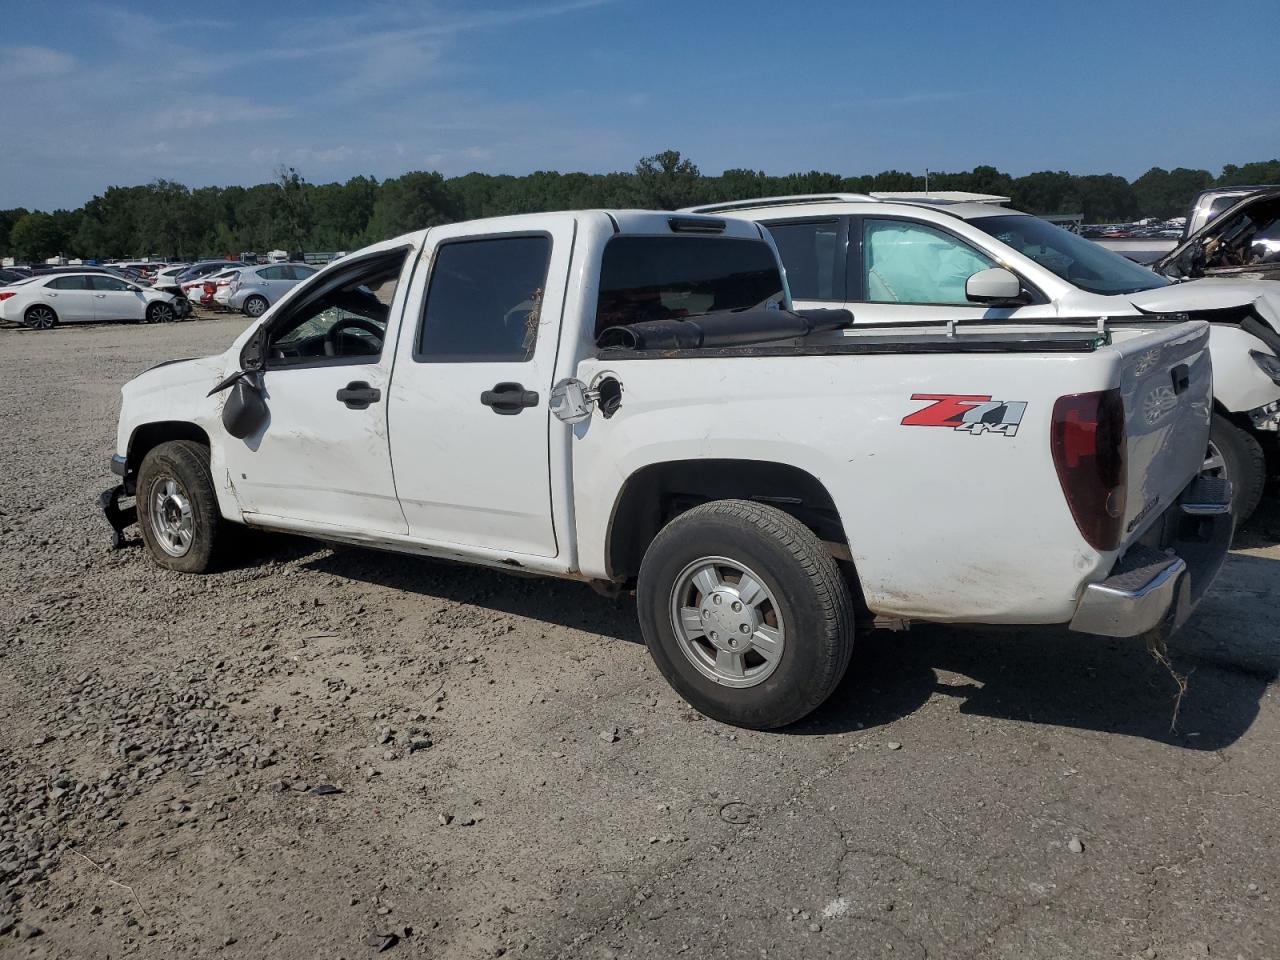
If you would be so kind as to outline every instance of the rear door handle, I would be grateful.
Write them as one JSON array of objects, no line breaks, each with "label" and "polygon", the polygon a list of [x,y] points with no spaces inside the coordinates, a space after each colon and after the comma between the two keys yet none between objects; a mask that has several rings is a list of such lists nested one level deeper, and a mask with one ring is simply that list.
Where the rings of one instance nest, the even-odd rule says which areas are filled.
[{"label": "rear door handle", "polygon": [[381,398],[381,389],[371,387],[366,381],[355,381],[350,383],[344,388],[339,389],[336,394],[336,399],[351,409],[367,409],[371,403],[379,402]]},{"label": "rear door handle", "polygon": [[482,404],[491,407],[496,414],[507,415],[518,414],[523,408],[536,406],[540,400],[538,392],[525,390],[521,383],[509,382],[502,382],[497,384],[490,390],[483,391],[480,399]]}]

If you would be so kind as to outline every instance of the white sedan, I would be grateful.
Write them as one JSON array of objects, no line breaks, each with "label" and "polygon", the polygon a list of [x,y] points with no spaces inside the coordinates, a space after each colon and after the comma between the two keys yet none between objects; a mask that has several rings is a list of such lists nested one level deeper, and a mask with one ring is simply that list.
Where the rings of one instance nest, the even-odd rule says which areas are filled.
[{"label": "white sedan", "polygon": [[179,313],[174,295],[142,287],[111,275],[95,273],[58,273],[37,276],[0,289],[0,320],[20,322],[36,330],[47,330],[62,322],[113,320],[167,322],[175,319]]}]

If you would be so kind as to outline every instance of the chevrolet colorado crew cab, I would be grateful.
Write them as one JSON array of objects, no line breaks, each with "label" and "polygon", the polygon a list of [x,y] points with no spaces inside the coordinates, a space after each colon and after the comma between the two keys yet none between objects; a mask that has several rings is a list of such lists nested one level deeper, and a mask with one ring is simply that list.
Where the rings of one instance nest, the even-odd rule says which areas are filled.
[{"label": "chevrolet colorado crew cab", "polygon": [[858,193],[767,198],[693,208],[699,213],[746,218],[767,226],[778,245],[794,300],[803,307],[849,308],[858,322],[890,323],[955,318],[1019,321],[1101,314],[1120,324],[1131,318],[1146,324],[1154,314],[1209,320],[1214,376],[1214,416],[1204,467],[1206,474],[1232,481],[1237,520],[1247,519],[1261,500],[1268,475],[1268,458],[1280,460],[1280,282],[1219,275],[1179,280],[1148,269],[1040,218],[985,203],[954,203],[937,200],[886,201]]},{"label": "chevrolet colorado crew cab", "polygon": [[637,211],[589,211],[519,216],[434,227],[354,252],[296,286],[220,355],[163,364],[125,384],[113,469],[121,481],[101,498],[117,539],[135,519],[152,559],[164,568],[195,573],[215,565],[232,524],[583,581],[611,594],[634,589],[645,642],[662,674],[701,712],[730,723],[769,729],[800,719],[824,701],[844,674],[858,624],[900,627],[911,621],[1054,624],[1117,638],[1171,630],[1184,621],[1221,566],[1232,527],[1227,483],[1197,478],[1209,429],[1211,368],[1204,321],[1112,329],[1100,318],[1037,324],[948,323],[850,329],[847,310],[795,312],[770,234],[747,220]]}]

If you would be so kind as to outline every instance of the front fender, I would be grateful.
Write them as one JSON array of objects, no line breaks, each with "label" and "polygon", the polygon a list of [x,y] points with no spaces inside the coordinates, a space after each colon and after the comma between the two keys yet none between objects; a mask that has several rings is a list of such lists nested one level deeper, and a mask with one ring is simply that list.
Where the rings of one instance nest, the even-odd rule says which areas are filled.
[{"label": "front fender", "polygon": [[1271,355],[1271,349],[1258,338],[1233,325],[1216,323],[1211,328],[1209,348],[1213,366],[1213,387],[1215,402],[1229,413],[1241,413],[1259,408],[1280,400],[1280,387],[1258,365],[1250,355],[1251,350]]},{"label": "front fender", "polygon": [[209,389],[236,367],[237,347],[225,355],[166,363],[151,369],[123,385],[121,411],[117,427],[116,454],[127,459],[130,470],[135,470],[140,457],[136,441],[150,427],[161,424],[194,425],[209,438],[213,478],[220,509],[224,516],[235,519],[241,514],[224,465],[223,450],[224,429],[221,422],[221,409],[225,394],[208,396]]}]

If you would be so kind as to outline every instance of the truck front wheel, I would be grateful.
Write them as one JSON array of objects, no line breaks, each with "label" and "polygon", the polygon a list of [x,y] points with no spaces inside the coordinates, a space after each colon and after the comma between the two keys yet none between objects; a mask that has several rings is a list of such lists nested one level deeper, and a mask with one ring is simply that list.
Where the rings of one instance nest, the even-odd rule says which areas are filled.
[{"label": "truck front wheel", "polygon": [[1214,413],[1212,420],[1209,446],[1202,471],[1203,475],[1229,479],[1233,486],[1233,506],[1237,524],[1242,523],[1254,513],[1263,495],[1267,473],[1265,453],[1256,439],[1220,414]]},{"label": "truck front wheel", "polygon": [[209,465],[209,449],[203,445],[183,440],[159,444],[146,454],[138,471],[136,500],[140,530],[151,557],[160,566],[187,573],[203,573],[213,568],[224,527],[218,508]]},{"label": "truck front wheel", "polygon": [[751,501],[725,500],[703,504],[682,514],[662,529],[646,551],[638,578],[637,599],[640,624],[651,656],[672,686],[701,713],[726,723],[757,729],[777,728],[801,719],[825,701],[846,672],[852,649],[854,630],[853,603],[849,587],[837,565],[811,530],[786,513]]}]

